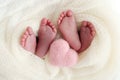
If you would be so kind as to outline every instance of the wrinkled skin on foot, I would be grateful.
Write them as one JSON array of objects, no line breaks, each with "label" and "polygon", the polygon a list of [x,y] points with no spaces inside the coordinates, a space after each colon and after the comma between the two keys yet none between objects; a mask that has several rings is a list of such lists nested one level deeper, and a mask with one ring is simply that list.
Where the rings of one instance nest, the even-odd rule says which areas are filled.
[{"label": "wrinkled skin on foot", "polygon": [[51,22],[49,22],[51,21],[45,18],[44,17],[41,21],[40,28],[38,32],[38,43],[36,51],[36,55],[42,58],[43,57],[45,56],[48,50],[50,45],[54,39],[56,35],[57,32],[55,28]]},{"label": "wrinkled skin on foot", "polygon": [[20,42],[22,47],[26,50],[31,52],[34,53],[35,53],[36,45],[36,37],[31,27],[27,27],[27,28],[21,38],[21,42]]},{"label": "wrinkled skin on foot", "polygon": [[93,40],[94,37],[96,33],[95,29],[92,23],[91,23],[87,21],[83,21],[80,28],[80,37],[81,47],[79,51],[78,50],[79,53],[82,52],[88,48]]},{"label": "wrinkled skin on foot", "polygon": [[65,12],[62,12],[58,20],[58,25],[59,29],[62,34],[64,38],[69,44],[73,49],[78,50],[79,50],[81,46],[78,33],[77,30],[77,28],[74,16],[73,17],[73,12],[70,10],[69,10]]}]

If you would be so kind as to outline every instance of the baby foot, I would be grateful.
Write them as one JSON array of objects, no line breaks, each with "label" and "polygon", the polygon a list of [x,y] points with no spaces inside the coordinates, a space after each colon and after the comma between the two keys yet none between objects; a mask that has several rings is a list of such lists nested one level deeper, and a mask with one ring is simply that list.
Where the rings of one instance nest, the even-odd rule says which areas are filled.
[{"label": "baby foot", "polygon": [[95,29],[92,23],[91,23],[87,21],[83,21],[80,28],[80,35],[81,47],[79,51],[80,52],[81,52],[87,49],[90,45],[93,40],[94,37],[96,33]]},{"label": "baby foot", "polygon": [[55,28],[52,23],[48,20],[44,18],[41,20],[40,30],[39,28],[38,36],[38,40],[39,38],[37,47],[36,51],[36,55],[40,57],[46,56],[44,55],[46,54],[51,43],[54,39],[56,35],[57,32]]},{"label": "baby foot", "polygon": [[27,28],[24,34],[22,35],[21,40],[21,45],[24,49],[33,53],[35,53],[36,45],[36,37],[31,27],[27,27]]},{"label": "baby foot", "polygon": [[62,39],[57,39],[59,40],[55,40],[50,46],[49,55],[48,55],[50,63],[56,66],[63,67],[70,67],[76,64],[78,60],[78,55],[76,51],[72,49],[71,50],[68,43],[66,43],[68,42]]},{"label": "baby foot", "polygon": [[58,23],[59,29],[61,32],[66,41],[68,41],[68,42],[73,49],[78,50],[79,50],[81,46],[78,34],[77,29],[77,28],[74,16],[73,17],[73,12],[70,10],[69,10],[65,12],[62,12],[59,18]]}]

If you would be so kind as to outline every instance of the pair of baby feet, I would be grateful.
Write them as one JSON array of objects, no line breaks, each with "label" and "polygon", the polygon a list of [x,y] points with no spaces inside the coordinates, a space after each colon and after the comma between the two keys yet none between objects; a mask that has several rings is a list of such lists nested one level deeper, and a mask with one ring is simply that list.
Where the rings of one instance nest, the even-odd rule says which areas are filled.
[{"label": "pair of baby feet", "polygon": [[55,27],[50,21],[51,20],[49,20],[45,18],[44,17],[41,21],[40,27],[38,33],[38,41],[37,43],[37,39],[34,32],[33,31],[31,27],[27,27],[27,29],[26,29],[24,34],[22,35],[21,40],[21,44],[24,49],[31,52],[36,54],[38,56],[42,58],[43,57],[44,57],[47,52],[50,45],[55,38],[57,31]]},{"label": "pair of baby feet", "polygon": [[[79,53],[87,49],[90,45],[95,35],[95,31],[94,27],[91,23],[87,21],[83,21],[80,28],[80,34],[78,34],[77,25],[76,27],[75,17],[73,16],[73,12],[70,10],[62,12],[58,20],[58,25],[59,29],[63,36],[63,38],[66,40],[61,39],[55,40],[54,42],[54,40],[56,36],[57,31],[54,25],[49,20],[45,18],[41,20],[40,28],[38,32],[38,43],[37,43],[35,34],[34,33],[32,29],[33,28],[27,27],[27,28],[25,32],[22,36],[21,40],[21,44],[23,48],[33,53],[37,53],[35,54],[40,57],[44,57],[48,51],[49,49],[49,58],[51,63],[58,66],[71,66],[77,63],[78,56],[77,52],[79,52]],[[69,46],[70,44],[70,48]]]}]

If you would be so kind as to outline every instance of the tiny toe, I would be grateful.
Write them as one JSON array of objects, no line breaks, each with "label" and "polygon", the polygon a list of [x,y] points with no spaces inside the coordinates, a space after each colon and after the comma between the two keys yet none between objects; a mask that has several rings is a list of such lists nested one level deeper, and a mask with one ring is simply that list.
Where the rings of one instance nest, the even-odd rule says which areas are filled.
[{"label": "tiny toe", "polygon": [[82,25],[81,23],[82,26],[87,26],[87,22],[86,21],[82,21]]},{"label": "tiny toe", "polygon": [[33,34],[32,28],[30,27],[27,28],[29,35]]},{"label": "tiny toe", "polygon": [[94,26],[92,26],[91,29],[93,31],[95,31]]},{"label": "tiny toe", "polygon": [[90,22],[88,22],[88,26],[86,27],[89,27],[91,31],[92,36],[94,36],[96,32],[95,33],[94,25]]},{"label": "tiny toe", "polygon": [[62,12],[58,20],[58,24],[60,24],[63,18],[65,17],[64,12]]},{"label": "tiny toe", "polygon": [[49,24],[52,22],[48,19],[47,22]]},{"label": "tiny toe", "polygon": [[60,24],[62,20],[61,16],[58,20],[58,24]]},{"label": "tiny toe", "polygon": [[66,16],[66,13],[64,12],[62,12],[60,16],[62,18]]},{"label": "tiny toe", "polygon": [[50,26],[54,32],[58,32],[57,31],[54,25],[52,23],[51,26]]},{"label": "tiny toe", "polygon": [[91,23],[87,21],[87,23],[90,27]]},{"label": "tiny toe", "polygon": [[50,21],[49,25],[52,27],[53,27],[53,25]]},{"label": "tiny toe", "polygon": [[24,34],[27,35],[29,34],[27,30]]},{"label": "tiny toe", "polygon": [[66,13],[66,15],[69,17],[73,15],[71,14],[73,14],[71,10],[68,10]]},{"label": "tiny toe", "polygon": [[21,41],[24,42],[25,40],[25,38],[22,38]]},{"label": "tiny toe", "polygon": [[26,37],[27,39],[27,35],[23,35],[24,40]]},{"label": "tiny toe", "polygon": [[51,28],[54,29],[55,28],[53,24],[50,24]]},{"label": "tiny toe", "polygon": [[60,14],[63,14],[65,17],[66,13],[65,11],[64,11]]},{"label": "tiny toe", "polygon": [[62,20],[66,15],[66,12],[65,11],[61,13],[58,20],[58,24],[60,24]]},{"label": "tiny toe", "polygon": [[53,28],[53,25],[51,21],[49,19],[48,21],[48,25],[52,28]]},{"label": "tiny toe", "polygon": [[55,27],[49,19],[48,19],[47,23],[48,21],[48,26],[51,27],[51,28],[55,33],[56,31]]},{"label": "tiny toe", "polygon": [[58,21],[58,25],[59,25],[61,21],[59,19]]},{"label": "tiny toe", "polygon": [[88,25],[92,28],[90,29],[93,29],[93,25],[92,24]]},{"label": "tiny toe", "polygon": [[45,18],[44,17],[41,21],[41,25],[46,25],[47,23],[47,19]]},{"label": "tiny toe", "polygon": [[62,14],[61,13],[60,17],[64,17],[66,15]]},{"label": "tiny toe", "polygon": [[64,17],[60,17],[59,20],[62,20],[63,18]]},{"label": "tiny toe", "polygon": [[91,32],[92,36],[95,36],[95,33],[97,32],[93,31],[92,30],[92,34]]}]

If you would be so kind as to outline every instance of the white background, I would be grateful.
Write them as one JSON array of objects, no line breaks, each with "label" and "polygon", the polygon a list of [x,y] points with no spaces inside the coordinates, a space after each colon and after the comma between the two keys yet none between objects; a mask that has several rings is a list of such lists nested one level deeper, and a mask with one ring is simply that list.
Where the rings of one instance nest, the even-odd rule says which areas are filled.
[{"label": "white background", "polygon": [[118,13],[120,14],[120,0],[111,0],[111,4],[113,9],[114,10]]},{"label": "white background", "polygon": [[[115,12],[117,12],[119,15],[120,17],[120,0],[111,0],[111,5],[113,6],[111,6]],[[116,80],[120,80],[120,73],[117,77],[118,78],[113,79]]]}]

